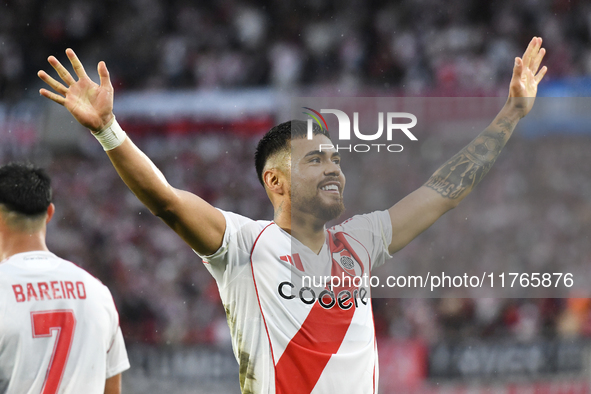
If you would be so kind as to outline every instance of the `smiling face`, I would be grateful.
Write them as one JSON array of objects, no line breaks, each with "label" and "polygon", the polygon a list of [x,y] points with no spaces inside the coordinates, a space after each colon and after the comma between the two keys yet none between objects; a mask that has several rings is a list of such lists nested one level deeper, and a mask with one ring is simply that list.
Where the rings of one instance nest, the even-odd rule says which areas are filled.
[{"label": "smiling face", "polygon": [[333,148],[328,150],[319,150],[320,144],[331,144],[330,139],[323,135],[315,135],[313,139],[302,138],[292,139],[291,144],[291,203],[292,215],[300,213],[310,215],[325,222],[335,219],[342,214],[345,208],[343,201],[343,192],[345,184],[345,177],[341,170],[339,153]]}]

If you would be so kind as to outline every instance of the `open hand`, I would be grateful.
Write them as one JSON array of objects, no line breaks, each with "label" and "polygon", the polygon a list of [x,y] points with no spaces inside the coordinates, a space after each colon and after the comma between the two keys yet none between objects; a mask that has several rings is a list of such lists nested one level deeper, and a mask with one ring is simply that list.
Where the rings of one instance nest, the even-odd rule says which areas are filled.
[{"label": "open hand", "polygon": [[57,93],[52,92],[44,88],[40,89],[40,95],[50,99],[59,104],[65,106],[78,122],[92,131],[97,132],[107,127],[114,117],[113,112],[113,100],[114,92],[105,63],[101,61],[98,65],[98,73],[100,77],[100,86],[92,81],[87,75],[81,63],[72,49],[67,49],[66,53],[78,78],[77,82],[62,64],[53,56],[48,57],[48,61],[62,79],[63,83],[57,81],[42,70],[38,72],[38,76]]},{"label": "open hand", "polygon": [[[530,42],[522,58],[515,58],[515,64],[509,90],[509,97],[510,101],[514,101],[516,106],[522,110],[522,116],[527,115],[533,106],[534,100],[537,94],[537,87],[539,83],[543,78],[547,71],[546,66],[539,70],[539,67],[546,52],[545,48],[541,48],[542,42],[542,38],[538,37],[534,37]],[[510,100],[513,98],[528,98],[524,100]]]}]

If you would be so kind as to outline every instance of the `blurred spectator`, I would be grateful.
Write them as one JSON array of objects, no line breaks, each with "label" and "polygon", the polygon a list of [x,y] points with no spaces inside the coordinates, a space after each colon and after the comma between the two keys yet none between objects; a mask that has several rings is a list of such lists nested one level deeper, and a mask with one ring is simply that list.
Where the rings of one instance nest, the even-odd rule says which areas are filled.
[{"label": "blurred spectator", "polygon": [[36,70],[45,68],[48,54],[61,54],[71,45],[88,65],[106,59],[117,89],[215,88],[272,85],[287,89],[304,86],[327,85],[350,92],[364,86],[395,91],[399,94],[420,94],[435,89],[441,94],[457,89],[490,94],[508,81],[514,59],[533,35],[543,36],[548,53],[546,63],[551,71],[550,77],[585,74],[590,71],[591,8],[586,2],[553,0],[528,2],[465,0],[446,2],[427,0],[404,0],[393,3],[381,0],[329,0],[305,1],[233,0],[195,3],[184,0],[146,0],[93,2],[89,0],[17,0],[4,3],[0,17],[0,101],[16,100],[37,90]]}]

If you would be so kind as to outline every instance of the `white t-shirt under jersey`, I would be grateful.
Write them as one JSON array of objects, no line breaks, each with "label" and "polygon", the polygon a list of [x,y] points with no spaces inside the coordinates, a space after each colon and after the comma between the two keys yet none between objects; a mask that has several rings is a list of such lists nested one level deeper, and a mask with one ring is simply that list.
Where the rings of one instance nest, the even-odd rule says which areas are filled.
[{"label": "white t-shirt under jersey", "polygon": [[118,320],[118,315],[110,292],[101,282],[79,267],[48,252],[39,251],[17,254],[0,263],[0,393],[9,394],[55,394],[103,394],[106,379],[130,368]]},{"label": "white t-shirt under jersey", "polygon": [[369,286],[344,285],[331,287],[303,282],[303,277],[312,275],[318,279],[324,276],[370,276],[372,269],[382,264],[387,257],[392,230],[388,211],[356,216],[326,231],[326,241],[319,254],[313,252],[271,221],[254,221],[234,213],[224,212],[226,228],[222,246],[212,256],[203,256],[204,263],[217,282],[231,332],[234,352],[239,366],[242,393],[257,394],[368,394],[377,392],[378,375],[377,352]]}]

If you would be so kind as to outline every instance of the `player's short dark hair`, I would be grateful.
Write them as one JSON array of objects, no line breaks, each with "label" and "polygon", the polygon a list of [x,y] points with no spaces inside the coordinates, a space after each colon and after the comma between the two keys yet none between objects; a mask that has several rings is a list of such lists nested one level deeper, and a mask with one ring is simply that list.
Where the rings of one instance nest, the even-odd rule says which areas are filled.
[{"label": "player's short dark hair", "polygon": [[[291,139],[303,138],[307,137],[307,122],[300,120],[291,120],[273,127],[262,137],[257,146],[255,157],[255,167],[259,181],[264,187],[264,182],[262,176],[265,165],[269,157],[284,149],[290,149],[290,143]],[[328,131],[314,122],[312,126],[313,135],[321,134],[326,136],[330,139]]]},{"label": "player's short dark hair", "polygon": [[52,201],[51,179],[44,170],[29,163],[10,163],[0,167],[0,204],[4,206],[7,210],[31,217],[40,215],[46,213],[48,208]]}]

